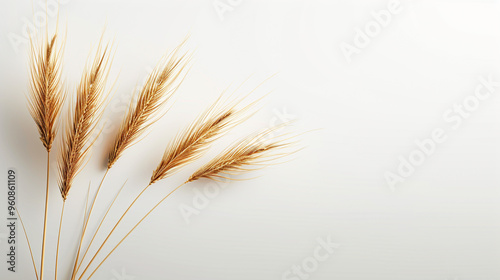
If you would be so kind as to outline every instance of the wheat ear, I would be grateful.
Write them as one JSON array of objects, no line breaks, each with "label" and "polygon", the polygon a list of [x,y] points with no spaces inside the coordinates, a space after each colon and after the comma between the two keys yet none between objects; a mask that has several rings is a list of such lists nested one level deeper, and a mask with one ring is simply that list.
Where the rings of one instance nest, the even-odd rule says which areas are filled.
[{"label": "wheat ear", "polygon": [[[191,56],[185,53],[181,55],[180,50],[186,41],[184,41],[160,61],[147,79],[138,96],[134,106],[131,100],[128,111],[116,136],[111,150],[108,154],[108,161],[106,171],[98,187],[90,208],[90,214],[91,214],[96,200],[108,172],[126,149],[136,143],[148,128],[160,118],[165,113],[160,113],[161,110],[179,87],[183,80],[179,78],[191,60]],[[86,251],[82,257],[82,261],[78,264],[83,238],[86,232],[88,221],[86,222],[79,245],[73,271],[78,271],[93,241],[88,245]]]},{"label": "wheat ear", "polygon": [[158,63],[158,64],[149,76],[141,90],[134,105],[131,103],[117,135],[111,150],[108,156],[107,168],[110,169],[127,148],[134,144],[147,129],[164,114],[158,114],[165,104],[180,86],[178,79],[190,60],[190,55],[186,54],[179,55],[181,44],[172,52]]},{"label": "wheat ear", "polygon": [[[185,184],[203,178],[214,180],[221,178],[228,178],[227,175],[236,175],[253,170],[275,163],[275,160],[291,154],[293,152],[287,152],[283,149],[290,147],[296,143],[288,141],[294,137],[285,138],[281,136],[274,137],[272,134],[281,126],[277,126],[266,130],[256,135],[252,135],[244,139],[227,149],[193,174],[189,179],[174,189],[165,196],[141,218],[123,238],[112,249],[97,266],[87,279],[90,279],[105,261],[140,224],[159,206],[171,195]],[[267,136],[271,138],[266,140]]]},{"label": "wheat ear", "polygon": [[94,142],[91,137],[102,115],[106,103],[106,99],[109,93],[105,88],[111,62],[110,47],[109,45],[102,47],[102,39],[97,48],[95,57],[91,63],[88,63],[76,92],[76,98],[75,107],[72,114],[68,121],[59,160],[59,186],[62,198],[66,200],[74,179],[81,169]]},{"label": "wheat ear", "polygon": [[214,180],[218,180],[222,179],[231,180],[231,176],[238,175],[254,170],[256,166],[266,165],[275,160],[291,153],[279,153],[277,152],[293,145],[295,143],[290,143],[283,139],[276,138],[266,139],[267,137],[271,137],[276,128],[272,128],[242,140],[231,147],[201,167],[188,178],[187,182],[191,182],[203,178]]},{"label": "wheat ear", "polygon": [[56,135],[56,123],[62,107],[65,96],[61,78],[61,67],[64,42],[58,44],[57,34],[54,34],[50,39],[46,39],[40,46],[36,46],[34,42],[30,39],[30,92],[28,102],[29,111],[36,124],[40,137],[40,139],[47,152],[51,151],[52,145]]},{"label": "wheat ear", "polygon": [[236,125],[249,117],[248,111],[255,102],[240,109],[235,108],[243,99],[233,101],[221,102],[222,95],[185,130],[181,133],[168,145],[160,163],[153,173],[149,183],[135,198],[125,211],[107,236],[82,273],[79,279],[81,279],[89,267],[127,213],[136,202],[152,184],[171,175],[182,167],[194,161],[202,156],[206,151],[212,142],[223,134],[230,128]]},{"label": "wheat ear", "polygon": [[60,113],[65,96],[62,86],[61,75],[61,67],[62,55],[64,43],[59,44],[57,40],[57,32],[49,39],[46,31],[45,39],[40,46],[36,46],[30,36],[30,92],[28,100],[28,106],[30,114],[35,122],[43,145],[47,152],[47,162],[45,200],[44,221],[42,239],[40,278],[43,279],[45,254],[45,246],[47,227],[48,203],[49,199],[50,153],[56,133],[56,122]]}]

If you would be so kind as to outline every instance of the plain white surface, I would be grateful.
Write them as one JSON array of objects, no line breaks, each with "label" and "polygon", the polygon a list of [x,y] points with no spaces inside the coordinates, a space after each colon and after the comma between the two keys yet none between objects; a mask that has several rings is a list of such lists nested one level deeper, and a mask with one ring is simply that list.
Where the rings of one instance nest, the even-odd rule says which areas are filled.
[{"label": "plain white surface", "polygon": [[[178,44],[187,33],[192,34],[186,50],[196,50],[193,68],[175,97],[176,103],[145,140],[128,150],[111,172],[94,213],[91,229],[121,184],[128,178],[127,185],[109,219],[114,221],[148,179],[169,140],[226,87],[235,86],[251,76],[239,93],[244,94],[275,73],[279,74],[258,89],[255,96],[273,90],[256,116],[216,144],[208,156],[174,176],[156,185],[116,232],[109,245],[115,244],[156,199],[183,180],[197,166],[238,137],[280,121],[283,116],[297,119],[296,131],[324,128],[301,137],[305,149],[294,156],[293,161],[257,172],[257,179],[229,184],[186,222],[179,209],[186,206],[197,206],[197,190],[206,190],[207,181],[188,185],[177,193],[131,235],[98,271],[94,279],[288,279],[302,279],[285,273],[294,265],[310,265],[320,238],[330,237],[339,247],[308,274],[309,279],[500,280],[500,104],[499,89],[479,104],[455,130],[442,114],[472,96],[482,76],[499,80],[500,22],[498,1],[402,1],[400,11],[348,62],[341,49],[342,44],[353,44],[358,28],[363,29],[373,21],[373,13],[387,8],[390,1],[129,1],[66,0],[61,6],[60,20],[62,28],[67,30],[64,76],[70,89],[74,89],[87,56],[107,23],[105,39],[115,40],[116,56],[110,76],[117,77],[116,93],[104,117],[113,125],[104,130],[103,140],[112,137],[133,88],[141,82],[160,57]],[[13,166],[19,171],[18,203],[29,232],[36,258],[40,252],[45,174],[45,153],[25,105],[28,81],[26,44],[12,45],[12,38],[24,37],[23,31],[32,14],[31,1],[3,1],[0,13],[0,86],[0,155],[2,172]],[[99,140],[89,164],[77,178],[68,200],[61,251],[60,278],[67,279],[82,219],[82,210],[89,180],[94,190],[102,175],[107,143]],[[416,150],[415,141],[426,138],[438,127],[445,131],[448,139],[393,191],[387,184],[383,174],[396,171],[401,158]],[[61,202],[54,168],[51,179],[48,257],[53,257],[56,230]],[[18,273],[8,273],[2,260],[0,279],[35,279],[22,235],[18,232],[20,240]],[[0,219],[3,226],[6,216],[5,191],[2,187]],[[6,253],[6,227],[0,226],[1,255]],[[47,263],[47,280],[53,275],[53,262],[51,258]],[[33,0],[35,12],[44,10],[38,0]],[[97,239],[101,241],[111,225],[110,221]]]}]

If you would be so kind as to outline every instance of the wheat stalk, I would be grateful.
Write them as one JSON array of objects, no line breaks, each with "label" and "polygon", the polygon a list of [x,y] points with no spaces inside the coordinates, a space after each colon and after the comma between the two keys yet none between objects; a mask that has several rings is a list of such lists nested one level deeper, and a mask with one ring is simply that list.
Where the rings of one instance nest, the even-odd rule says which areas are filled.
[{"label": "wheat stalk", "polygon": [[[58,163],[59,167],[59,177],[58,184],[63,201],[63,207],[61,210],[60,228],[62,221],[62,217],[66,200],[69,192],[72,187],[74,179],[81,170],[85,162],[91,148],[96,140],[91,139],[93,133],[103,113],[109,91],[105,90],[111,64],[110,45],[102,46],[102,36],[96,50],[95,57],[87,62],[79,85],[76,90],[76,100],[73,111],[68,119],[64,138]],[[58,257],[58,249],[56,252],[56,260]]]},{"label": "wheat stalk", "polygon": [[[107,169],[98,187],[90,208],[90,215],[94,207],[95,202],[108,172],[121,156],[125,150],[137,142],[147,129],[159,119],[164,113],[159,114],[161,110],[179,87],[184,79],[178,80],[179,76],[182,74],[189,63],[191,56],[186,53],[179,55],[180,50],[186,41],[185,40],[170,53],[162,59],[148,77],[144,85],[138,95],[135,105],[131,102],[127,113],[115,138],[111,149],[108,155]],[[81,236],[73,269],[72,280],[80,267],[97,233],[97,229],[82,258],[82,262],[78,264],[83,238],[86,232],[88,221],[84,226],[83,236]]]},{"label": "wheat stalk", "polygon": [[[92,272],[87,279],[90,279],[106,260],[141,223],[159,206],[171,195],[185,184],[204,178],[212,180],[216,180],[220,178],[233,179],[226,176],[236,175],[253,170],[275,163],[274,160],[278,159],[291,154],[293,152],[285,152],[284,149],[290,147],[296,143],[287,141],[294,137],[286,138],[279,136],[276,137],[272,135],[276,130],[283,126],[276,126],[255,135],[251,135],[233,145],[217,156],[199,169],[189,177],[190,178],[174,189],[165,196],[140,219],[132,228],[112,249],[103,259]],[[266,137],[270,137],[266,142]],[[254,166],[260,166],[259,168]]]},{"label": "wheat stalk", "polygon": [[58,232],[57,239],[55,263],[55,275],[54,279],[57,280],[58,270],[58,265],[59,253],[58,255],[59,249],[60,241],[62,225],[63,218],[65,206],[65,202],[67,201],[63,201],[63,203],[60,215]]},{"label": "wheat stalk", "polygon": [[45,254],[45,246],[47,227],[48,203],[49,199],[50,155],[51,148],[56,135],[56,122],[60,113],[65,96],[63,89],[61,78],[61,69],[62,55],[64,43],[59,44],[57,40],[57,32],[49,39],[47,30],[44,38],[40,46],[36,46],[30,36],[30,93],[28,99],[28,109],[37,127],[41,141],[47,152],[47,161],[44,220],[41,255],[40,279],[43,279]]}]

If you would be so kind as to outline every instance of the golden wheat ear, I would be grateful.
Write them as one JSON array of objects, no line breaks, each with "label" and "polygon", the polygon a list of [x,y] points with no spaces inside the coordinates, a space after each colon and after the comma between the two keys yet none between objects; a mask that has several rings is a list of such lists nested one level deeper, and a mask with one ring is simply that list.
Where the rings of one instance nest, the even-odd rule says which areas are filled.
[{"label": "golden wheat ear", "polygon": [[191,56],[186,53],[180,55],[180,49],[185,41],[168,55],[161,60],[149,76],[137,97],[135,105],[131,103],[128,111],[116,136],[111,150],[108,155],[108,159],[107,168],[110,169],[126,149],[138,141],[141,135],[164,114],[159,114],[166,103],[179,87],[183,80],[178,78],[189,63]]},{"label": "golden wheat ear", "polygon": [[56,32],[51,38],[46,37],[38,47],[30,38],[30,92],[28,98],[28,107],[31,115],[36,124],[42,142],[47,151],[50,152],[56,133],[56,122],[61,111],[65,96],[61,79],[61,67],[64,44],[64,40],[58,40],[58,36]]},{"label": "golden wheat ear", "polygon": [[276,162],[276,160],[292,154],[297,150],[290,151],[290,148],[296,145],[297,141],[290,141],[297,136],[289,136],[286,134],[279,136],[274,136],[277,130],[285,125],[280,125],[268,129],[255,135],[248,136],[227,149],[193,173],[186,182],[187,183],[203,178],[214,180],[218,180],[222,179],[235,180],[229,176],[238,175],[267,166]]},{"label": "golden wheat ear", "polygon": [[167,146],[159,164],[153,173],[150,180],[150,185],[173,174],[184,166],[189,164],[200,158],[208,149],[213,142],[224,134],[230,129],[241,123],[253,115],[252,108],[260,99],[249,104],[243,107],[238,106],[246,97],[230,100],[227,99],[223,100],[224,92],[208,109],[198,116],[192,124],[176,136]]},{"label": "golden wheat ear", "polygon": [[58,164],[59,166],[59,186],[63,200],[66,200],[68,193],[71,188],[74,179],[81,169],[92,145],[91,137],[102,115],[109,92],[105,89],[111,64],[111,49],[110,45],[103,46],[101,37],[94,59],[88,61],[83,74],[79,85],[76,90],[76,100],[73,111],[68,119]]}]

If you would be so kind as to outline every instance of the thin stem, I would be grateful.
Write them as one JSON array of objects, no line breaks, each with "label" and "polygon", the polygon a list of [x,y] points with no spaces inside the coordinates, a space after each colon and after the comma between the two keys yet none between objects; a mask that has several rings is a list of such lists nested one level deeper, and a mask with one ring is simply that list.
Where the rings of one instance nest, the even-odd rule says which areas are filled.
[{"label": "thin stem", "polygon": [[82,235],[83,233],[83,226],[86,222],[88,218],[87,209],[88,211],[88,203],[90,194],[90,190],[91,182],[89,182],[89,184],[86,198],[84,212],[82,228]]},{"label": "thin stem", "polygon": [[117,198],[123,189],[125,185],[125,182],[115,196],[113,200],[109,206],[105,214],[101,220],[89,244],[86,249],[78,266],[76,269],[76,271],[78,271],[82,264],[96,236],[99,230],[107,216],[111,208],[115,202]]},{"label": "thin stem", "polygon": [[50,151],[47,151],[47,161],[46,190],[45,205],[44,220],[43,231],[42,244],[41,257],[40,276],[40,280],[44,279],[43,278],[44,268],[45,248],[46,235],[47,225],[48,205],[49,194],[49,190],[50,160]]},{"label": "thin stem", "polygon": [[81,233],[83,236],[83,229],[84,225],[88,219],[87,211],[88,207],[89,198],[90,194],[90,190],[91,182],[89,182],[89,184],[86,198],[84,212],[82,228],[82,233]]},{"label": "thin stem", "polygon": [[80,255],[82,244],[90,218],[92,212],[98,195],[100,190],[107,175],[109,171],[109,168],[107,168],[105,173],[100,183],[92,202],[88,216],[83,228],[83,232],[81,236],[79,244],[75,261],[74,265],[71,279],[73,280],[74,279],[76,275],[76,271]]},{"label": "thin stem", "polygon": [[80,280],[88,269],[96,257],[108,240],[111,235],[115,230],[124,217],[135,203],[142,195],[151,185],[151,183],[149,183],[136,197],[128,207],[114,226],[101,245],[97,251],[87,265],[82,273],[78,279]]},{"label": "thin stem", "polygon": [[63,203],[61,211],[59,227],[58,234],[56,251],[55,268],[55,280],[57,280],[58,266],[58,259],[59,251],[60,239],[62,223],[64,210],[65,208],[65,204],[66,200],[64,200]]},{"label": "thin stem", "polygon": [[31,257],[34,270],[36,277],[37,280],[39,279],[36,267],[35,262],[32,251],[29,239],[23,222],[20,214],[18,211],[17,207],[15,207],[16,212],[18,216],[22,226],[24,234],[26,238]]},{"label": "thin stem", "polygon": [[[87,279],[90,279],[98,269],[105,261],[117,248],[140,224],[161,204],[163,202],[173,193],[185,184],[188,182],[184,182],[169,193],[158,202],[153,208],[149,210],[149,212],[142,217],[140,221],[135,224],[134,226],[120,241],[106,256],[99,264],[90,275]],[[79,280],[83,277],[83,273],[79,279]]]}]

